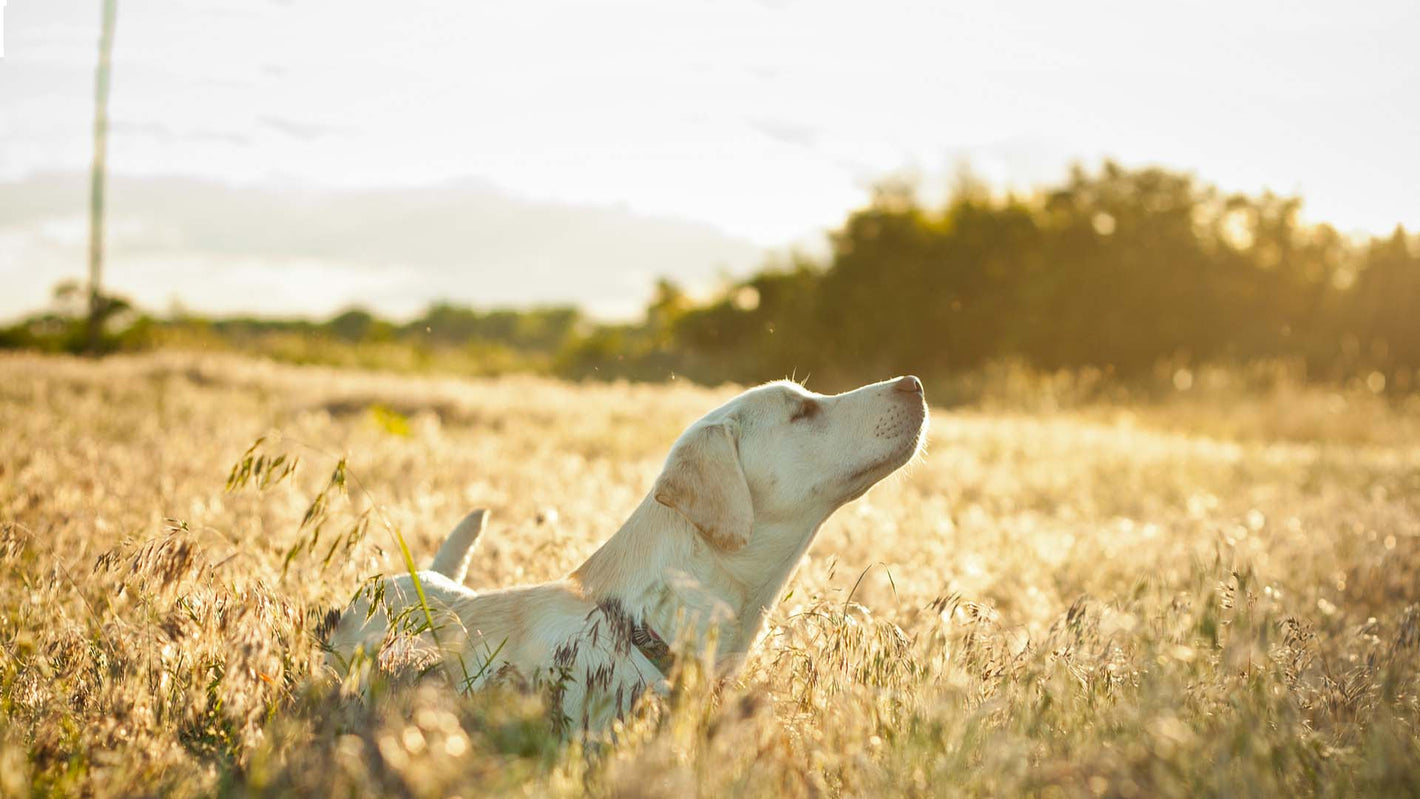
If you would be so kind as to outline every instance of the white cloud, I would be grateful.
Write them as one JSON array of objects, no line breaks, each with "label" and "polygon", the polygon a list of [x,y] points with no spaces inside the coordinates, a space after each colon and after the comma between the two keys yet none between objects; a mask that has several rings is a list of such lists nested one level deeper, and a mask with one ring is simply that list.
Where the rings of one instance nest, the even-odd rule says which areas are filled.
[{"label": "white cloud", "polygon": [[[381,190],[281,190],[242,188],[195,179],[116,177],[110,185],[113,212],[107,220],[107,285],[150,309],[164,311],[174,298],[199,311],[326,314],[356,302],[389,314],[410,315],[437,298],[478,305],[579,304],[602,316],[627,317],[637,315],[650,297],[656,276],[667,275],[694,289],[707,289],[725,272],[742,274],[760,263],[760,249],[699,223],[641,216],[620,209],[531,201],[470,182]],[[0,185],[0,280],[9,290],[0,296],[0,318],[44,305],[54,284],[86,274],[85,176],[66,172]]]},{"label": "white cloud", "polygon": [[[1420,4],[1385,0],[1359,8],[1214,1],[1166,5],[1094,0],[1084,3],[839,2],[789,3],[719,2],[586,4],[569,0],[463,4],[326,0],[281,4],[226,0],[197,4],[170,1],[123,5],[118,21],[110,165],[117,174],[190,176],[260,187],[412,187],[474,177],[524,197],[696,220],[761,246],[779,246],[815,235],[865,199],[869,181],[904,168],[943,183],[964,159],[992,181],[1024,188],[1061,175],[1071,159],[1105,156],[1190,170],[1228,190],[1302,192],[1310,217],[1379,233],[1399,221],[1420,222],[1419,106],[1410,98],[1420,73],[1412,42]],[[77,0],[28,0],[9,7],[8,56],[0,66],[0,176],[15,179],[42,169],[82,169],[87,165],[98,8]]]}]

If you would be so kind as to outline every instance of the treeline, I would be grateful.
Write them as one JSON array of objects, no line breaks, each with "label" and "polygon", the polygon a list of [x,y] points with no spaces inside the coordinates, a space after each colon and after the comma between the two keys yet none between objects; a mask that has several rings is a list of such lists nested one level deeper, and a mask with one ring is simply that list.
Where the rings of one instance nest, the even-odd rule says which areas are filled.
[{"label": "treeline", "polygon": [[1379,371],[1401,390],[1413,387],[1420,361],[1420,242],[1399,229],[1387,237],[1352,243],[1328,225],[1302,225],[1298,199],[1225,195],[1186,176],[1159,169],[1129,170],[1107,162],[1097,173],[1076,170],[1063,185],[1028,196],[997,196],[966,180],[941,208],[923,207],[909,186],[884,186],[870,206],[852,214],[832,239],[832,252],[824,263],[805,259],[762,271],[705,306],[690,306],[665,286],[647,324],[662,327],[679,371],[697,379],[759,379],[809,371],[833,385],[904,372],[933,375],[976,368],[991,360],[1014,359],[1041,370],[1097,368],[1127,379],[1150,374],[1161,362],[1183,366],[1292,358],[1313,378],[1340,379]]},{"label": "treeline", "polygon": [[[670,281],[662,281],[643,321],[622,325],[595,324],[571,308],[484,312],[438,304],[419,319],[399,326],[355,309],[322,323],[228,320],[200,324],[223,341],[254,341],[275,332],[361,347],[399,345],[421,353],[464,351],[491,371],[529,369],[573,377],[663,379],[678,374],[702,382],[749,382],[811,372],[820,390],[911,371],[931,380],[1008,359],[1041,370],[1094,369],[1125,381],[1147,376],[1160,369],[1284,359],[1301,365],[1311,379],[1339,380],[1380,374],[1388,390],[1416,389],[1420,355],[1420,241],[1399,228],[1389,236],[1354,242],[1325,224],[1303,225],[1295,197],[1227,195],[1182,173],[1105,164],[1095,173],[1077,168],[1063,184],[1026,195],[999,195],[966,178],[939,208],[923,204],[909,185],[885,185],[833,235],[827,257],[790,256],[698,303]],[[194,327],[195,320],[149,321],[146,336]],[[35,346],[13,328],[0,341]]]},{"label": "treeline", "polygon": [[[351,308],[323,321],[298,318],[234,317],[211,319],[185,312],[161,319],[142,313],[123,297],[102,297],[103,325],[100,346],[103,353],[171,348],[246,352],[298,363],[452,371],[485,374],[519,371],[554,373],[555,357],[596,326],[573,307],[481,311],[445,303],[432,304],[422,316],[402,324],[383,319],[362,308]],[[55,289],[55,307],[0,330],[0,348],[76,353],[89,352],[86,321],[87,301],[75,283],[65,282]]]}]

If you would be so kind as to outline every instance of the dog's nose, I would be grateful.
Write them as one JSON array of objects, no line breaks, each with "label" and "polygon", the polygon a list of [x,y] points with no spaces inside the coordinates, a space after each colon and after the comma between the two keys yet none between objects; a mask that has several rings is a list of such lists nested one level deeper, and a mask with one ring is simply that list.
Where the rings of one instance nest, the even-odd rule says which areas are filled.
[{"label": "dog's nose", "polygon": [[894,390],[899,391],[917,394],[919,395],[923,394],[923,387],[920,381],[916,376],[909,375],[899,379],[894,385]]}]

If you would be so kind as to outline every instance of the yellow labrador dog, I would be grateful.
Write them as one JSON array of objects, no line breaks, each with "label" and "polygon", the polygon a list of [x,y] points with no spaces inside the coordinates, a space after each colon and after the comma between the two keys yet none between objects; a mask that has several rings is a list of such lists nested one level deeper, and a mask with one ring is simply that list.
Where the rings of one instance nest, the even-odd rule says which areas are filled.
[{"label": "yellow labrador dog", "polygon": [[[724,674],[737,668],[761,632],[765,617],[826,518],[914,457],[923,443],[928,417],[921,381],[910,375],[827,397],[790,382],[775,382],[746,391],[691,425],[676,441],[653,488],[619,530],[570,576],[555,582],[480,593],[462,585],[464,571],[485,516],[478,510],[457,527],[419,581],[435,620],[433,636],[421,629],[422,646],[437,644],[438,654],[470,691],[512,674],[534,685],[551,686],[563,729],[600,730],[627,711],[645,688],[662,689],[670,663],[668,642],[681,640]],[[356,599],[337,621],[329,643],[331,665],[347,669],[358,653],[387,654],[396,622],[426,622],[413,579],[407,574],[386,579]]]}]

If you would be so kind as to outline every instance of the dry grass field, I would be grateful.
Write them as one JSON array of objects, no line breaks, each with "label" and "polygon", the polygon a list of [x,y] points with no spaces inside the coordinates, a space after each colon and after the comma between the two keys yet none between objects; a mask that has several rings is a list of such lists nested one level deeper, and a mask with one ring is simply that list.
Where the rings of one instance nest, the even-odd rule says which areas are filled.
[{"label": "dry grass field", "polygon": [[[1420,412],[1361,393],[1337,395],[1302,389],[1047,413],[935,409],[926,457],[840,512],[825,526],[742,675],[717,687],[689,670],[669,699],[651,699],[611,742],[565,744],[550,736],[539,698],[506,691],[462,697],[440,682],[392,675],[359,692],[326,676],[313,630],[322,611],[345,603],[368,575],[402,569],[394,526],[422,563],[467,509],[489,506],[493,519],[469,579],[478,588],[561,576],[610,535],[647,489],[676,433],[733,389],[402,377],[170,354],[88,361],[30,356],[0,357],[0,795],[707,795],[1396,796],[1420,793]],[[226,490],[231,467],[263,435],[255,456],[300,458],[285,481]],[[326,485],[343,455],[347,492]],[[316,496],[326,498],[314,524],[301,524]]]}]

